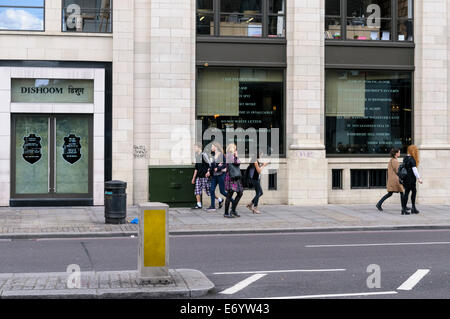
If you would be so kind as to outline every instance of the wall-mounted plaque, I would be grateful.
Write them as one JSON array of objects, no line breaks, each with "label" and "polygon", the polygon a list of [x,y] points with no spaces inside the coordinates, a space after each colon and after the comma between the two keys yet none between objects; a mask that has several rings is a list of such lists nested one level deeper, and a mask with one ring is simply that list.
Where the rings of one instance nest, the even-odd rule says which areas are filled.
[{"label": "wall-mounted plaque", "polygon": [[37,136],[33,134],[28,135],[30,136],[24,137],[23,153],[23,157],[28,163],[33,164],[34,164],[40,160],[42,156],[41,150],[42,148],[40,141],[41,143],[41,137]]},{"label": "wall-mounted plaque", "polygon": [[75,164],[77,161],[81,159],[81,144],[80,142],[81,138],[76,136],[75,134],[70,134],[69,136],[64,138],[63,153],[63,158],[68,162],[71,164]]}]

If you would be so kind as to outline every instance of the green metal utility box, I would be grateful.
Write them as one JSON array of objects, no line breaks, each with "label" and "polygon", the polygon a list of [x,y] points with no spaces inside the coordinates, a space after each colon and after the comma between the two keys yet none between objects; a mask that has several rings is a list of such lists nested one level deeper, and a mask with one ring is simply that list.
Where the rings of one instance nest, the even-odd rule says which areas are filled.
[{"label": "green metal utility box", "polygon": [[191,183],[194,170],[194,165],[188,165],[184,166],[149,166],[149,202],[160,202],[168,204],[171,207],[190,207],[194,206],[196,202],[194,194],[195,185]]}]

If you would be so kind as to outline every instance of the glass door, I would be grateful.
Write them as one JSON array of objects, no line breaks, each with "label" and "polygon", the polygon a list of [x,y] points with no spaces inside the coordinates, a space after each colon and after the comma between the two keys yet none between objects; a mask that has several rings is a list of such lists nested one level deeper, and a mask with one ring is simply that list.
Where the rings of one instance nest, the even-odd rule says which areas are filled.
[{"label": "glass door", "polygon": [[93,188],[92,173],[93,169],[92,132],[92,116],[88,115],[14,115],[12,125],[13,151],[14,157],[12,163],[12,198],[92,198]]}]

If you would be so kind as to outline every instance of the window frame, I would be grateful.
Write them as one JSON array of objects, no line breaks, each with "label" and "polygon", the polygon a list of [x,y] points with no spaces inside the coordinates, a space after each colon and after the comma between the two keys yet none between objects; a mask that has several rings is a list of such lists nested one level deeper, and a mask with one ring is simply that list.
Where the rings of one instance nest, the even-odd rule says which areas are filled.
[{"label": "window frame", "polygon": [[[287,89],[287,69],[284,67],[273,67],[257,66],[253,67],[237,66],[228,67],[224,66],[211,66],[211,68],[222,69],[234,68],[239,69],[243,68],[262,69],[278,69],[283,71],[283,86],[282,91],[283,97],[282,110],[281,123],[282,129],[280,129],[280,133],[279,137],[281,138],[283,142],[279,149],[278,158],[287,158],[287,152],[288,148],[287,143],[287,101],[286,97]],[[197,116],[197,105],[198,97],[197,99],[198,85],[198,74],[199,69],[206,69],[210,67],[208,66],[196,65],[195,78],[195,121],[202,121],[200,118],[202,116]],[[201,140],[196,142],[203,143],[203,135],[204,131],[202,126],[201,133]],[[223,140],[219,142],[223,145]],[[195,128],[196,131],[199,128]],[[202,125],[203,127],[203,121]]]},{"label": "window frame", "polygon": [[[113,18],[114,20],[113,11],[113,0],[110,0],[110,23],[109,21],[110,27],[110,31],[108,32],[104,32],[84,31],[79,31],[81,32],[74,31],[70,31],[64,30],[64,26],[65,22],[63,18],[64,18],[64,12],[66,8],[65,8],[64,4],[65,0],[61,0],[61,32],[65,34],[102,34],[109,35],[113,34]],[[88,10],[96,10],[96,8],[88,8]]]},{"label": "window frame", "polygon": [[[389,69],[379,68],[381,69],[360,68],[356,68],[348,66],[344,68],[325,68],[325,77],[327,70],[331,70],[335,71],[342,70],[350,71],[354,70],[364,72],[378,71],[385,72],[409,72],[411,75],[411,104],[412,108],[411,113],[411,145],[415,143],[415,101],[414,96],[415,84],[414,80],[415,78],[415,74],[414,70],[400,69],[402,70]],[[326,158],[390,158],[390,153],[382,154],[373,154],[357,153],[353,154],[349,153],[340,154],[336,153],[329,153],[325,150],[326,154]],[[326,139],[327,134],[326,115],[326,104],[325,104],[323,132],[325,139]],[[326,82],[325,80],[324,89],[324,98],[326,93]],[[406,154],[402,152],[401,157],[407,156]],[[327,141],[325,140],[325,146]]]},{"label": "window frame", "polygon": [[42,0],[43,2],[43,6],[28,6],[8,5],[0,5],[0,8],[16,8],[35,9],[42,9],[43,11],[43,26],[42,30],[33,30],[13,29],[0,29],[0,32],[45,32],[46,30],[46,12],[45,7],[46,9],[46,0]]},{"label": "window frame", "polygon": [[[261,12],[256,14],[256,13],[251,16],[261,17],[262,32],[260,36],[251,36],[221,35],[220,24],[222,14],[223,15],[229,15],[229,12],[221,12],[221,1],[227,1],[225,0],[213,0],[213,12],[212,12],[214,23],[214,35],[209,35],[199,34],[196,32],[196,38],[221,38],[256,39],[274,39],[285,40],[287,31],[286,30],[287,25],[286,21],[287,13],[287,7],[286,2],[289,0],[284,0],[285,3],[284,14],[272,13],[269,12],[269,0],[261,0]],[[268,25],[270,17],[283,17],[283,24],[284,36],[269,36],[269,25]],[[196,30],[197,30],[198,7],[196,3],[195,15],[196,17]],[[239,13],[230,13],[232,14],[242,15],[243,11]],[[211,14],[211,12],[205,12],[205,14]]]},{"label": "window frame", "polygon": [[[368,39],[364,40],[352,39],[347,39],[347,25],[348,21],[347,6],[349,0],[340,0],[340,17],[337,17],[333,15],[326,15],[325,11],[325,22],[327,18],[340,18],[341,38],[339,39],[327,38],[326,34],[324,37],[326,42],[333,42],[338,43],[347,42],[378,43],[381,45],[388,43],[403,43],[407,45],[415,43],[414,24],[415,19],[414,4],[414,0],[413,1],[411,11],[412,9],[412,18],[403,18],[399,17],[398,4],[398,0],[390,0],[391,14],[391,18],[380,18],[381,21],[391,21],[391,27],[390,29],[391,35],[389,40],[372,40]],[[404,40],[398,40],[398,25],[399,21],[411,21],[413,26],[412,35],[412,41]]]}]

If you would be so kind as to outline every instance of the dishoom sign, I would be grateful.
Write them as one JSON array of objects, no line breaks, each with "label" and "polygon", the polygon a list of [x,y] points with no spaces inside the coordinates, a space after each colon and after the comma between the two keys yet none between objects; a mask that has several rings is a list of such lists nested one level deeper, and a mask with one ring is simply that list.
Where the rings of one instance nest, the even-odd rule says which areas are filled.
[{"label": "dishoom sign", "polygon": [[11,102],[14,103],[94,103],[94,80],[79,80],[57,79],[20,79],[16,78],[11,80],[12,89],[11,92]]}]

